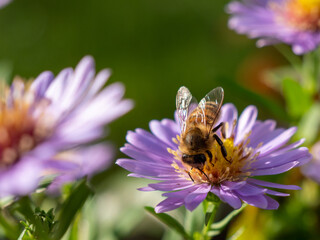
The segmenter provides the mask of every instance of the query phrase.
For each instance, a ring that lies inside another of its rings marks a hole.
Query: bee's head
[[[192,128],[188,131],[185,134],[183,140],[184,144],[191,150],[197,151],[201,149],[206,149],[207,147],[207,138],[203,133],[198,127],[193,127],[195,128]]]

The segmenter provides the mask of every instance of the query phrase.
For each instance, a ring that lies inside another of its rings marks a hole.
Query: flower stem
[[[302,62],[301,58],[294,54],[291,50],[287,48],[287,46],[280,44],[276,45],[273,46],[285,57],[285,58],[293,67],[297,72],[297,73],[301,73],[302,69]]]
[[[207,200],[207,198],[204,202],[204,203],[206,206],[204,207],[208,210],[206,212],[205,225],[202,232],[203,239],[209,240],[210,238],[208,235],[208,233],[212,224],[214,221],[218,207],[219,207],[221,202],[220,199],[213,201]]]

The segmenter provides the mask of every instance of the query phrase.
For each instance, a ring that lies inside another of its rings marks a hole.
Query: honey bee
[[[223,102],[224,94],[223,88],[218,87],[209,92],[198,104],[196,100],[187,88],[183,86],[178,91],[176,97],[176,106],[181,129],[181,136],[179,148],[182,153],[182,161],[190,166],[197,169],[208,178],[208,177],[203,171],[204,163],[208,160],[212,161],[213,155],[210,150],[215,140],[219,144],[222,155],[226,161],[231,162],[227,158],[227,152],[222,141],[216,133],[221,127],[224,127],[224,122],[219,123],[216,127],[216,122],[219,117],[220,110]],[[189,173],[188,173],[191,179],[193,180]]]

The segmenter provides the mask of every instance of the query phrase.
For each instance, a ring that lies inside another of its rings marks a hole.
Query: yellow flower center
[[[50,131],[49,130],[50,126],[43,121],[44,117],[41,110],[45,108],[48,104],[43,101],[35,102],[34,94],[30,91],[25,91],[23,82],[19,80],[15,80],[13,84],[13,89],[11,92],[7,86],[1,86],[0,115],[0,169],[7,167],[17,162],[22,155],[35,147],[40,142],[49,135]],[[30,113],[36,107],[39,112],[36,117]]]
[[[278,20],[285,24],[295,28],[299,30],[303,30],[314,31],[320,30],[320,0],[288,0],[282,5],[276,3],[272,3],[271,7],[276,11],[278,16]]]
[[[174,155],[174,159],[178,160],[171,165],[176,169],[177,172],[181,173],[181,176],[191,180],[196,184],[204,183],[208,183],[212,185],[217,185],[225,181],[238,181],[247,177],[251,174],[247,171],[250,167],[250,163],[254,162],[257,157],[259,153],[255,153],[255,149],[248,147],[249,139],[248,141],[249,134],[241,143],[234,145],[234,137],[232,137],[225,139],[222,136],[221,139],[226,149],[227,153],[227,159],[224,158],[222,154],[221,149],[217,142],[214,142],[212,146],[209,150],[212,154],[212,158],[207,157],[205,162],[202,168],[195,168],[187,164],[182,162],[181,158],[182,154],[180,150],[176,150],[168,149],[168,152]],[[177,135],[177,138],[172,140],[177,144],[179,144],[181,137]]]

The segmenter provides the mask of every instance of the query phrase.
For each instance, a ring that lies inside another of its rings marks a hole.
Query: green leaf
[[[176,231],[171,229],[172,228],[167,228],[167,229],[163,235],[161,239],[162,240],[173,240],[182,239],[182,238]]]
[[[4,212],[6,210],[1,210],[0,215],[0,224],[5,233],[6,237],[8,237],[10,239],[17,239],[17,238],[19,234],[19,230],[18,226],[13,223],[8,219],[7,218]]]
[[[298,130],[294,138],[295,139],[305,138],[306,139],[305,144],[309,145],[313,143],[316,139],[318,135],[320,128],[320,120],[319,122],[320,116],[320,104],[315,102],[309,110],[302,118],[298,126]]]
[[[24,229],[21,233],[17,240],[22,240],[27,230],[28,229]]]
[[[55,227],[53,231],[53,239],[61,239],[71,224],[76,214],[82,207],[85,202],[86,202],[87,198],[93,194],[93,191],[87,186],[86,179],[83,179],[78,185],[71,193],[70,195],[65,201],[61,207],[60,214],[59,212],[58,222],[55,226]]]
[[[202,234],[205,238],[203,239],[209,239],[208,233],[210,230],[210,228],[215,218],[216,214],[217,211],[221,203],[221,200],[217,197],[213,197],[216,195],[210,194],[212,195],[208,194],[206,199],[203,202],[205,213],[205,226],[203,227]]]
[[[288,112],[290,116],[296,119],[299,118],[304,115],[307,110],[311,107],[312,103],[312,97],[309,93],[305,91],[301,85],[296,81],[290,78],[285,78],[287,79],[284,79],[282,84],[283,88],[283,92],[286,102]]]
[[[231,236],[226,240],[236,240],[242,235],[245,230],[245,227],[243,226],[241,227]]]
[[[175,219],[169,215],[164,213],[156,213],[152,207],[145,207],[146,212],[147,211],[169,227],[173,229],[183,237],[186,239],[191,239],[191,238],[186,232],[183,226]]]
[[[207,226],[215,210],[216,213],[216,207],[213,203],[209,202],[207,204],[205,215],[205,225]]]
[[[222,220],[216,223],[211,224],[210,228],[210,232],[211,230],[218,231],[216,230],[220,231],[224,229],[223,228],[227,226],[228,223],[244,209],[247,205],[246,203],[243,203],[240,209],[234,210],[230,213]]]
[[[184,225],[185,229],[190,236],[193,236],[195,232],[201,232],[202,229],[204,225],[203,209],[200,206],[191,212],[187,210],[185,212],[185,216]],[[203,203],[206,202],[205,200]],[[206,212],[205,210],[204,213]],[[203,205],[204,207],[204,204]]]
[[[21,223],[25,228],[30,235],[31,236],[35,239],[47,240],[51,239],[49,235],[50,235],[52,228],[55,224],[52,210],[49,210],[48,213],[47,213],[39,208],[38,207],[33,210],[34,206],[33,207],[33,203],[29,197],[23,197],[16,203],[17,205],[17,211],[18,211],[25,217],[26,221],[27,222],[21,221]]]
[[[81,214],[78,214],[73,223],[71,229],[70,234],[68,240],[75,240],[79,239],[78,234],[79,227],[80,217]]]

